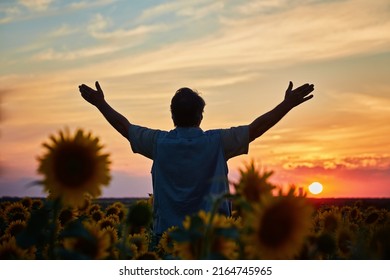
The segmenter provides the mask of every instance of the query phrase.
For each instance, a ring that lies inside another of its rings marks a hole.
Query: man
[[[273,126],[289,112],[294,107],[312,98],[310,94],[314,89],[313,84],[305,84],[293,90],[293,84],[290,82],[283,101],[272,110],[256,118],[251,124],[225,129],[220,129],[204,131],[200,128],[205,103],[198,93],[188,88],[182,88],[177,91],[171,101],[171,113],[175,128],[169,132],[147,128],[130,123],[125,117],[113,109],[106,101],[102,90],[98,82],[95,83],[96,90],[84,85],[79,86],[82,97],[92,105],[96,106],[110,124],[123,136],[129,141],[133,152],[138,153],[153,160],[152,175],[154,200],[153,205],[154,217],[153,230],[156,235],[160,235],[171,226],[180,226],[185,216],[195,213],[202,209],[206,211],[211,210],[212,204],[210,197],[227,193],[229,189],[227,177],[228,172],[227,163],[228,159],[238,155],[247,153],[249,143],[256,139]],[[231,207],[228,201],[224,201],[219,207],[219,212],[227,215],[231,215]]]

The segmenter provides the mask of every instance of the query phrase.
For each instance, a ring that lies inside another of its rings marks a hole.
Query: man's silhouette
[[[84,85],[79,86],[82,97],[92,105],[96,106],[110,124],[123,136],[128,140],[134,153],[138,153],[153,160],[152,172],[153,190],[154,199],[153,204],[154,217],[153,230],[156,235],[160,235],[171,226],[180,226],[186,215],[190,215],[201,210],[209,211],[212,207],[210,197],[214,195],[220,195],[229,191],[227,161],[231,158],[248,152],[249,143],[257,138],[273,126],[289,112],[294,107],[312,98],[310,94],[314,89],[313,84],[305,84],[293,90],[293,84],[290,82],[283,101],[273,109],[257,118],[251,124],[225,129],[219,129],[204,131],[200,128],[205,102],[198,93],[188,88],[180,88],[173,97],[170,105],[173,122],[175,127],[172,131],[155,130],[132,124],[122,115],[113,109],[106,101],[102,90],[98,82],[95,83],[96,90]],[[219,212],[227,215],[231,215],[231,207],[228,201],[224,201],[219,207]]]

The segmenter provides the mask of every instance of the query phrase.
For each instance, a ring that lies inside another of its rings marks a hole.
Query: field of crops
[[[214,208],[209,212],[200,211],[186,217],[181,225],[170,228],[160,236],[154,236],[152,232],[153,210],[153,196],[142,199],[99,199],[102,185],[107,185],[110,180],[108,154],[102,154],[98,139],[80,130],[73,136],[66,132],[60,132],[59,137],[51,136],[51,143],[43,143],[48,152],[39,158],[38,172],[44,176],[39,183],[48,196],[43,199],[25,197],[21,199],[3,198],[0,202],[0,259],[41,259],[45,260],[62,259],[186,259],[324,259],[390,259],[390,213],[388,200],[351,199],[337,200],[314,200],[297,193],[293,185],[285,194],[268,181],[273,172],[261,172],[251,163],[241,170],[241,179],[234,184],[235,194],[225,194],[218,197],[212,197]],[[228,198],[233,204],[233,215],[228,217],[218,214],[218,204]]]
[[[150,199],[113,199],[85,200],[85,205],[79,208],[59,207],[58,201],[34,198],[12,199],[3,199],[0,205],[0,259],[389,259],[390,245],[389,209],[375,206],[378,201],[364,200],[348,200],[348,205],[332,205],[316,200],[318,209],[310,199],[288,196],[270,197],[261,202],[262,206],[256,207],[241,201],[241,209],[237,210],[234,217],[226,217],[216,214],[200,212],[184,221],[183,227],[169,229],[157,244],[154,240],[150,228],[152,216]],[[388,200],[379,200],[380,204],[388,202]]]

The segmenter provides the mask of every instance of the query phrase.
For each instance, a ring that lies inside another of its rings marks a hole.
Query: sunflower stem
[[[225,193],[224,195],[217,197],[217,198],[213,204],[213,205],[212,209],[210,213],[210,217],[207,224],[206,225],[204,236],[204,242],[202,242],[201,254],[200,255],[201,259],[207,259],[210,257],[211,245],[211,236],[212,224],[217,211],[220,204],[226,197]]]
[[[126,251],[127,253],[126,246],[126,241],[128,236],[131,231],[130,232],[131,225],[125,224],[124,228],[122,232],[122,240],[120,246],[120,255],[119,259],[125,260],[126,258],[127,260],[127,256]]]
[[[49,259],[53,260],[54,258],[55,260],[55,246],[58,228],[58,224],[57,222],[60,212],[61,207],[61,203],[60,198],[58,198],[54,200],[53,205],[53,222],[50,233],[50,240],[48,253]]]

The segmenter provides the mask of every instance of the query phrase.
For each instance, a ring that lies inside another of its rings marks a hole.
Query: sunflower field
[[[153,217],[152,204],[153,196],[126,204],[119,200],[106,205],[100,203],[101,188],[108,185],[110,181],[109,155],[103,153],[99,139],[79,129],[72,135],[68,130],[62,131],[56,136],[50,136],[49,142],[42,143],[46,151],[38,160],[38,172],[44,179],[38,182],[47,194],[46,199],[28,198],[0,202],[0,259],[47,260],[60,259],[125,260],[130,259],[175,260],[210,259],[230,260],[275,259],[390,259],[390,213],[389,209],[372,206],[364,207],[358,203],[343,206],[329,205],[317,207],[304,196],[297,194],[292,185],[286,194],[280,191],[268,181],[273,172],[260,172],[253,163],[240,170],[240,180],[233,184],[236,193],[213,198],[216,206],[224,199],[230,199],[233,205],[233,215],[229,217],[218,214],[216,208],[208,212],[201,211],[185,218],[181,226],[169,228],[162,236],[157,237],[152,234],[152,223]]]

